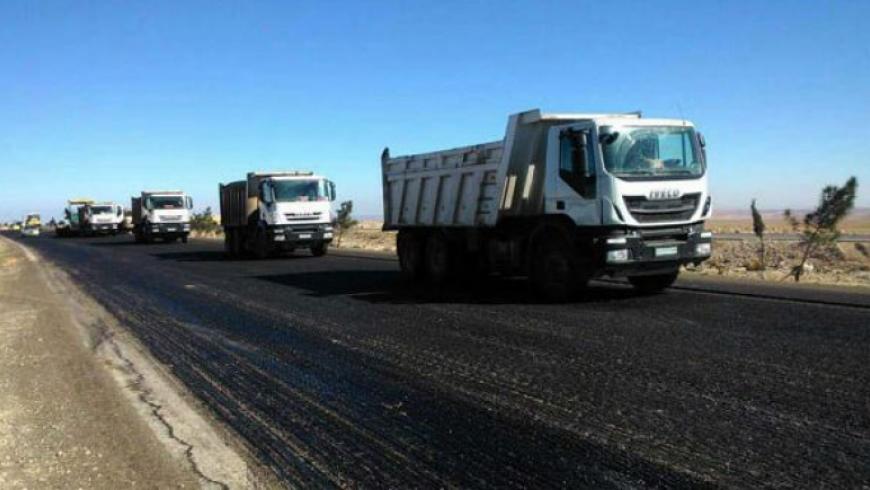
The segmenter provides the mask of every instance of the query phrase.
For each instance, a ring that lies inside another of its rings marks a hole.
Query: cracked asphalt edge
[[[197,400],[163,365],[154,359],[143,345],[97,302],[79,288],[66,272],[42,258],[29,247],[17,241],[2,237],[21,250],[29,261],[34,263],[51,292],[66,305],[72,321],[78,328],[83,342],[109,370],[124,396],[129,400],[170,454],[183,461],[199,479],[202,488],[221,490],[275,488],[281,487],[267,470],[257,467],[255,459],[232,431],[195,408]]]

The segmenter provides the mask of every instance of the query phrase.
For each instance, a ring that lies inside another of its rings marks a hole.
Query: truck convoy
[[[308,247],[314,256],[324,256],[333,237],[333,212],[331,203],[335,198],[335,184],[326,178],[302,171],[286,172],[250,172],[244,180],[219,185],[221,220],[224,231],[226,253],[233,258],[247,253],[251,253],[258,258],[264,258],[278,252],[291,252],[297,248]]]
[[[398,230],[397,251],[402,272],[409,278],[426,278],[438,284],[460,271],[496,272],[507,275],[528,275],[538,293],[552,300],[566,300],[591,279],[602,276],[625,276],[641,292],[656,292],[674,283],[682,264],[697,264],[710,257],[712,235],[703,228],[713,209],[707,183],[704,139],[691,122],[680,119],[645,119],[639,114],[548,114],[533,110],[509,116],[504,140],[436,152],[394,157],[385,149],[381,157],[385,230]]]
[[[123,219],[123,208],[118,204],[111,202],[103,202],[86,204],[78,208],[78,220],[81,230],[81,234],[86,236],[103,235],[116,235],[119,231],[121,223]]]
[[[187,242],[190,231],[191,210],[193,206],[192,199],[181,191],[142,191],[140,197],[131,197],[131,204],[133,233],[136,243],[150,243],[159,238],[165,242],[173,242],[180,239],[183,243]]]
[[[82,232],[79,210],[87,205],[93,204],[93,200],[80,198],[67,201],[67,205],[64,209],[64,219],[60,220],[56,227],[55,232],[58,237],[67,237],[80,235]]]
[[[31,237],[39,236],[41,228],[41,219],[39,214],[31,213],[26,215],[25,219],[22,221],[21,234],[23,236],[33,236]]]

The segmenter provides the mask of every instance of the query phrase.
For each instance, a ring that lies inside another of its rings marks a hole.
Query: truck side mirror
[[[189,196],[185,196],[185,204],[187,208],[192,210],[193,206],[193,202],[191,197]]]
[[[334,182],[330,181],[328,182],[329,188],[329,193],[330,193],[329,197],[330,201],[335,201],[336,197],[336,187]]]
[[[123,217],[123,210],[121,206],[117,206],[116,209],[117,216],[121,217],[122,215]]]

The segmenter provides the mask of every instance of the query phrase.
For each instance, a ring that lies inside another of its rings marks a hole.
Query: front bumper
[[[146,228],[148,233],[152,235],[185,235],[190,233],[190,224],[181,222],[162,222],[160,223],[149,223]]]
[[[107,233],[116,232],[118,229],[118,225],[109,223],[99,223],[95,224],[88,225],[89,231],[96,233]]]
[[[328,243],[332,241],[334,231],[331,224],[307,224],[305,225],[276,225],[268,228],[268,235],[271,241],[279,245],[291,246],[304,245],[323,242]]]
[[[657,236],[654,231],[635,230],[606,237],[602,240],[602,258],[607,272],[614,275],[636,272],[654,273],[663,270],[672,270],[687,264],[699,264],[710,257],[712,252],[712,232],[704,231],[702,226],[685,228],[684,233],[662,234]]]

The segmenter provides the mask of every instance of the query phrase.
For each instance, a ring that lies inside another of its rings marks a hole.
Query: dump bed
[[[503,141],[488,143],[436,152],[392,158],[385,152],[382,164],[384,187],[384,200],[385,228],[394,228],[405,226],[474,226],[494,224],[498,206],[499,193],[497,173],[502,159]]]
[[[503,140],[442,151],[391,158],[386,150],[382,156],[382,169],[385,230],[406,227],[494,227],[502,216],[535,214],[543,212],[543,180],[547,129],[556,123],[564,124],[568,118],[561,116],[544,116],[537,109],[510,116]]]
[[[221,223],[225,226],[243,226],[247,224],[249,214],[253,211],[250,207],[247,197],[247,181],[236,181],[219,187]],[[256,209],[256,199],[254,199],[254,210]]]
[[[132,197],[131,200],[131,210],[132,222],[137,225],[141,223],[142,219],[142,198]]]

